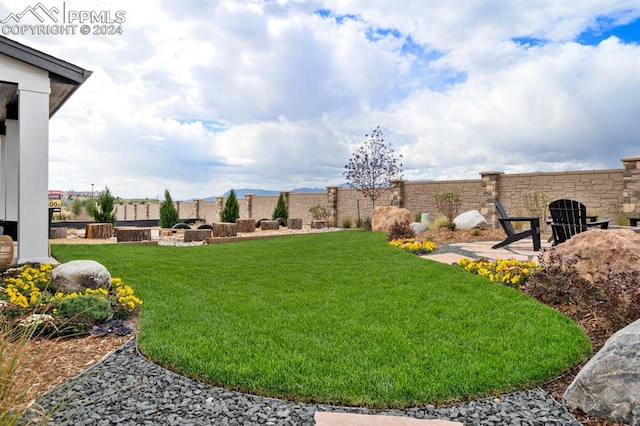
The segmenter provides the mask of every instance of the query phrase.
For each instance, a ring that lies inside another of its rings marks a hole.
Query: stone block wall
[[[128,220],[148,220],[159,219],[159,214],[160,204],[152,203],[126,203],[124,204],[116,204],[115,208],[117,220],[121,221]],[[83,215],[77,219],[82,220],[90,220],[91,218],[87,215]]]
[[[312,219],[309,210],[312,206],[319,205],[327,205],[327,193],[298,193],[290,192],[288,195],[288,199],[287,206],[289,218],[297,218],[302,219],[303,224],[310,224]]]
[[[496,212],[491,200],[497,197],[510,215],[529,215],[524,202],[524,196],[538,193],[551,200],[562,198],[575,199],[585,204],[589,211],[603,218],[615,219],[622,213],[628,217],[640,217],[640,156],[622,159],[623,169],[615,169],[538,173],[507,174],[497,171],[480,172],[481,179],[475,180],[421,181],[394,181],[376,202],[376,206],[392,205],[409,209],[415,216],[426,212],[432,217],[439,215],[433,195],[449,192],[459,193],[462,204],[459,211],[479,210],[491,225],[497,226]],[[354,222],[358,217],[358,210],[361,218],[372,217],[372,202],[353,188],[328,187],[326,193],[302,193],[284,192],[290,218],[303,218],[304,225],[312,223],[309,208],[315,205],[325,205],[333,223],[339,226],[344,218],[351,218]],[[209,223],[218,222],[225,200],[222,196],[215,201],[175,202],[181,219],[195,218]],[[271,218],[279,196],[265,196],[247,195],[242,199],[238,199],[241,218]],[[130,204],[116,205],[117,220],[159,219],[159,204]]]
[[[353,223],[358,217],[358,211],[362,220],[367,217],[372,218],[373,205],[371,201],[356,190],[352,188],[333,187],[336,188],[336,208],[335,223],[339,226],[344,218],[351,218]],[[389,206],[391,203],[391,190],[385,190],[376,202],[376,207],[381,206]]]
[[[205,223],[209,224],[220,221],[220,217],[217,208],[217,201],[213,201],[195,200],[198,204],[197,211],[199,215],[198,217],[202,219]]]
[[[435,218],[439,215],[434,196],[438,194],[442,194],[450,192],[454,192],[459,194],[462,203],[459,209],[460,213],[471,210],[480,210],[482,205],[483,195],[481,180],[476,180],[441,181],[419,182],[403,182],[402,207],[407,208],[415,215],[423,213],[428,213],[431,219]]]
[[[636,156],[623,159],[623,172],[622,170],[623,188],[622,195],[623,209],[624,213],[637,214],[640,210],[640,156]]]
[[[586,205],[589,212],[597,215],[602,218],[615,219],[617,215],[623,211],[623,170],[600,170],[569,172],[541,173],[514,174],[510,175],[497,174],[497,192],[498,198],[510,216],[527,216],[531,214],[527,209],[523,198],[536,193],[542,194],[551,201],[556,199],[565,198],[577,200]],[[492,196],[488,194],[487,210],[493,211],[491,203]]]
[[[251,217],[258,219],[265,218],[270,219],[277,204],[278,196],[256,196],[254,195],[252,199]]]
[[[160,204],[147,204],[147,206],[146,213],[148,217],[143,218],[146,219],[159,219],[160,215]]]

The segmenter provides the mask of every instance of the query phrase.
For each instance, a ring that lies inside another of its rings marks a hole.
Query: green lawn
[[[552,378],[590,353],[590,342],[579,327],[566,318],[514,289],[492,283],[455,267],[425,260],[388,245],[383,234],[355,231],[290,236],[195,247],[169,247],[149,245],[52,245],[52,254],[61,261],[92,259],[104,264],[114,277],[122,277],[144,301],[139,324],[138,344],[143,352],[161,365],[206,382],[258,394],[329,403],[383,407],[397,407],[462,399],[522,388]]]

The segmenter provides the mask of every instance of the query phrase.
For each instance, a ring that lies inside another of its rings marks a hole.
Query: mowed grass
[[[139,324],[138,345],[146,355],[163,366],[205,382],[252,393],[315,402],[382,407],[399,407],[471,398],[526,387],[550,379],[588,355],[591,344],[577,324],[514,289],[495,284],[452,266],[429,261],[387,245],[384,234],[355,231],[345,231],[191,247],[169,247],[149,245],[52,245],[52,254],[62,262],[78,259],[93,259],[105,265],[113,275],[124,279],[144,301]]]

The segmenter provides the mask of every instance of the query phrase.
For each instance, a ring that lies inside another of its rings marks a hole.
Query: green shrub
[[[57,314],[64,317],[71,318],[78,316],[85,316],[97,322],[102,322],[108,319],[111,313],[111,304],[109,300],[101,296],[92,294],[70,298],[66,298],[61,301],[57,307]]]
[[[116,216],[114,212],[115,197],[113,197],[108,187],[105,187],[105,189],[100,195],[98,201],[98,206],[100,207],[94,209],[92,215],[95,221],[99,223],[108,223],[115,224],[116,220]]]
[[[285,220],[289,219],[288,218],[288,213],[284,195],[283,193],[280,193],[277,203],[272,215],[272,220],[279,219],[277,218],[282,218]]]
[[[370,217],[366,217],[362,219],[361,226],[360,228],[367,231],[371,231],[372,229],[372,220]]]
[[[93,218],[95,217],[95,213],[97,209],[96,200],[93,198],[89,198],[85,200],[84,207],[86,214]]]
[[[235,223],[240,216],[239,211],[239,205],[236,197],[235,190],[231,189],[228,197],[225,203],[225,205],[221,213],[221,221],[226,222]]]
[[[168,190],[165,188],[165,199],[162,203],[159,210],[160,219],[159,223],[161,228],[170,228],[179,222],[179,214],[173,203],[172,198]]]

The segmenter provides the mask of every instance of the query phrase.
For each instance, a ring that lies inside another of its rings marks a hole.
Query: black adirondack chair
[[[497,210],[500,217],[498,218],[499,222],[507,236],[503,241],[491,247],[495,249],[505,246],[525,238],[532,237],[534,251],[539,251],[541,247],[540,230],[540,217],[509,217],[501,203],[497,200],[492,200]],[[524,231],[516,232],[512,222],[529,222],[530,228]]]
[[[592,217],[587,215],[586,206],[579,201],[568,199],[560,199],[552,202],[549,206],[551,217],[551,226],[553,237],[553,246],[562,243],[579,233],[584,232],[591,228],[598,227],[601,229],[607,229],[610,221],[610,219],[591,221]]]

